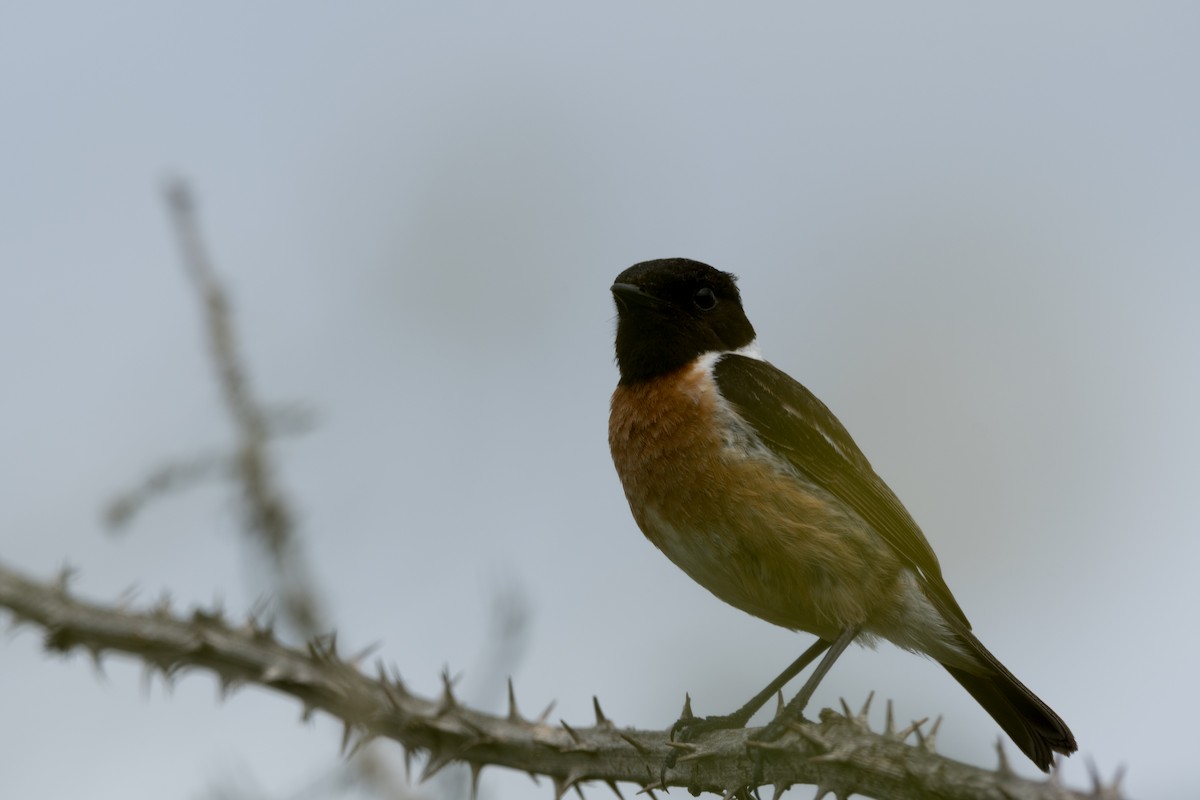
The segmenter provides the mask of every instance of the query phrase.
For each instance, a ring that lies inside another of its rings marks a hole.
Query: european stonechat
[[[715,719],[714,727],[741,726],[778,689],[823,652],[824,657],[783,716],[798,717],[825,672],[852,640],[871,646],[880,638],[940,662],[1041,770],[1049,769],[1053,752],[1069,755],[1077,749],[1074,737],[1062,719],[1009,672],[973,635],[970,623],[945,582],[937,558],[919,527],[830,410],[802,385],[763,359],[732,275],[688,259],[664,259],[637,264],[619,274],[611,289],[617,304],[616,357],[621,379],[611,401],[608,444],[634,518],[645,536],[687,574],[725,602],[774,624],[815,634],[819,640],[767,688],[734,714]]]

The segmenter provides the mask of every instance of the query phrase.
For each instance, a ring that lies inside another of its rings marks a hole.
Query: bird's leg
[[[833,643],[825,643],[829,649],[798,693],[770,723],[750,738],[755,741],[769,742],[778,739],[785,731],[789,722],[803,719],[803,712],[819,684],[833,664],[860,632],[861,628],[857,626],[845,629]]]
[[[830,647],[831,642],[819,639],[761,691],[736,711],[726,715],[698,718],[690,715],[689,709],[685,709],[685,714],[671,726],[671,739],[678,741],[689,741],[706,732],[717,730],[732,729],[744,727],[752,716],[774,695],[810,663]]]

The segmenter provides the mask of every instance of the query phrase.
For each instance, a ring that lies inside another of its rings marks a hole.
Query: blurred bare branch
[[[152,470],[137,486],[114,497],[106,506],[103,517],[106,524],[117,533],[130,524],[135,516],[148,505],[166,495],[183,491],[204,483],[237,477],[240,462],[235,456],[222,452],[212,452],[185,458],[173,459]],[[296,406],[271,409],[268,415],[268,436],[272,439],[309,433],[315,426],[315,416],[310,410]]]
[[[304,638],[315,636],[328,626],[300,540],[295,534],[294,516],[277,481],[267,452],[270,430],[267,413],[255,398],[238,344],[229,297],[213,266],[200,229],[192,192],[184,180],[170,180],[164,193],[185,269],[193,282],[202,303],[211,356],[226,407],[238,438],[234,468],[241,487],[247,531],[267,554],[285,618]]]
[[[201,300],[213,365],[238,441],[235,458],[223,463],[241,487],[246,531],[266,555],[284,620],[304,639],[313,639],[327,630],[330,618],[323,606],[301,542],[295,531],[295,517],[277,480],[267,448],[272,432],[271,417],[254,395],[239,345],[228,295],[214,267],[201,232],[193,194],[184,180],[176,179],[167,184],[164,195],[185,268]],[[408,797],[399,776],[378,755],[366,750],[348,764],[355,781],[371,786],[380,797]]]
[[[282,622],[302,639],[314,639],[326,629],[328,619],[294,525],[295,516],[276,478],[267,444],[276,437],[306,432],[313,426],[312,412],[296,406],[266,409],[255,397],[241,352],[228,293],[215,268],[200,227],[194,196],[186,182],[175,178],[165,186],[165,199],[185,270],[200,299],[213,367],[238,442],[232,454],[218,452],[172,460],[152,471],[140,484],[114,498],[105,509],[104,519],[112,530],[124,528],[145,505],[163,496],[213,480],[231,480],[241,487],[243,515],[249,538],[266,557],[274,596],[279,599]],[[504,682],[523,651],[528,608],[517,589],[498,594],[491,607],[496,618],[483,652],[486,668],[476,673],[488,680],[486,696],[502,697]],[[336,784],[359,784],[384,797],[408,797],[390,766],[367,750],[350,762],[351,773],[333,777]],[[456,782],[450,794],[462,793],[464,776],[448,771],[447,778]],[[227,785],[221,791],[234,791]]]

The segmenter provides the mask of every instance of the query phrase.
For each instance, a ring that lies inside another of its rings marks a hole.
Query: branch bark
[[[511,695],[507,716],[489,715],[464,706],[455,697],[448,677],[441,698],[423,698],[408,691],[397,674],[378,661],[374,678],[360,671],[364,655],[343,657],[333,635],[315,638],[302,649],[281,643],[271,628],[253,617],[234,625],[219,611],[196,609],[187,617],[173,612],[165,602],[147,611],[97,604],[71,596],[66,573],[53,583],[37,582],[0,563],[0,607],[10,610],[16,626],[27,622],[44,630],[46,648],[52,652],[87,651],[98,665],[107,652],[128,653],[169,682],[188,668],[212,672],[226,693],[253,683],[299,700],[304,718],[320,709],[344,723],[343,750],[352,754],[371,739],[389,738],[404,746],[407,756],[422,751],[428,753],[423,779],[455,760],[470,765],[474,786],[482,769],[493,764],[551,778],[556,796],[591,781],[605,782],[617,792],[617,782],[631,782],[650,792],[671,787],[718,792],[726,797],[747,796],[752,787],[774,785],[776,797],[793,784],[812,784],[841,798],[854,793],[891,800],[937,797],[948,800],[1054,800],[1120,797],[1119,780],[1108,787],[1096,778],[1090,793],[1068,789],[1055,781],[1030,781],[1011,773],[1002,754],[998,770],[986,770],[946,759],[934,751],[934,734],[919,735],[920,724],[897,734],[889,721],[882,735],[868,730],[866,707],[857,715],[822,711],[819,722],[799,725],[780,742],[749,750],[746,731],[718,732],[693,745],[669,742],[665,731],[620,729],[604,716],[597,701],[595,723],[587,727],[522,718]],[[675,767],[664,769],[672,750],[679,751]],[[917,746],[904,743],[915,732]]]

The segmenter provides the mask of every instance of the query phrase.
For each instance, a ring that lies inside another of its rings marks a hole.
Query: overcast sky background
[[[593,693],[619,725],[666,727],[689,690],[699,713],[725,713],[759,688],[811,641],[725,607],[671,565],[635,529],[606,450],[607,401],[613,385],[611,279],[631,262],[685,255],[736,273],[766,356],[810,387],[835,411],[924,528],[981,639],[1070,723],[1081,746],[1065,777],[1082,786],[1088,758],[1107,776],[1124,763],[1131,797],[1195,797],[1196,663],[1200,369],[1200,6],[1183,3],[932,4],[658,3],[3,3],[0,18],[0,560],[44,579],[69,560],[82,595],[108,601],[136,583],[146,604],[167,589],[183,606],[222,598],[230,610],[248,609],[264,588],[239,538],[234,492],[218,484],[157,502],[120,539],[102,533],[101,507],[161,463],[230,444],[194,296],[179,264],[159,193],[165,176],[184,174],[196,187],[208,243],[232,291],[255,386],[267,402],[300,402],[317,412],[320,428],[274,449],[343,644],[350,650],[375,641],[417,690],[432,693],[446,664],[478,702],[499,708],[501,677],[487,674],[490,604],[516,590],[531,610],[514,679],[525,711],[558,699],[555,717],[588,725]],[[249,690],[218,706],[212,680],[195,674],[144,698],[136,665],[116,658],[99,680],[85,658],[50,659],[30,631],[0,640],[0,797],[205,798],[219,785],[290,798],[336,766],[340,730],[324,719],[302,727],[296,702]],[[850,651],[822,685],[812,707],[892,697],[902,720],[944,714],[940,746],[951,757],[991,767],[999,729],[936,664],[887,648]],[[485,772],[483,791],[494,800],[547,796],[524,776]]]

